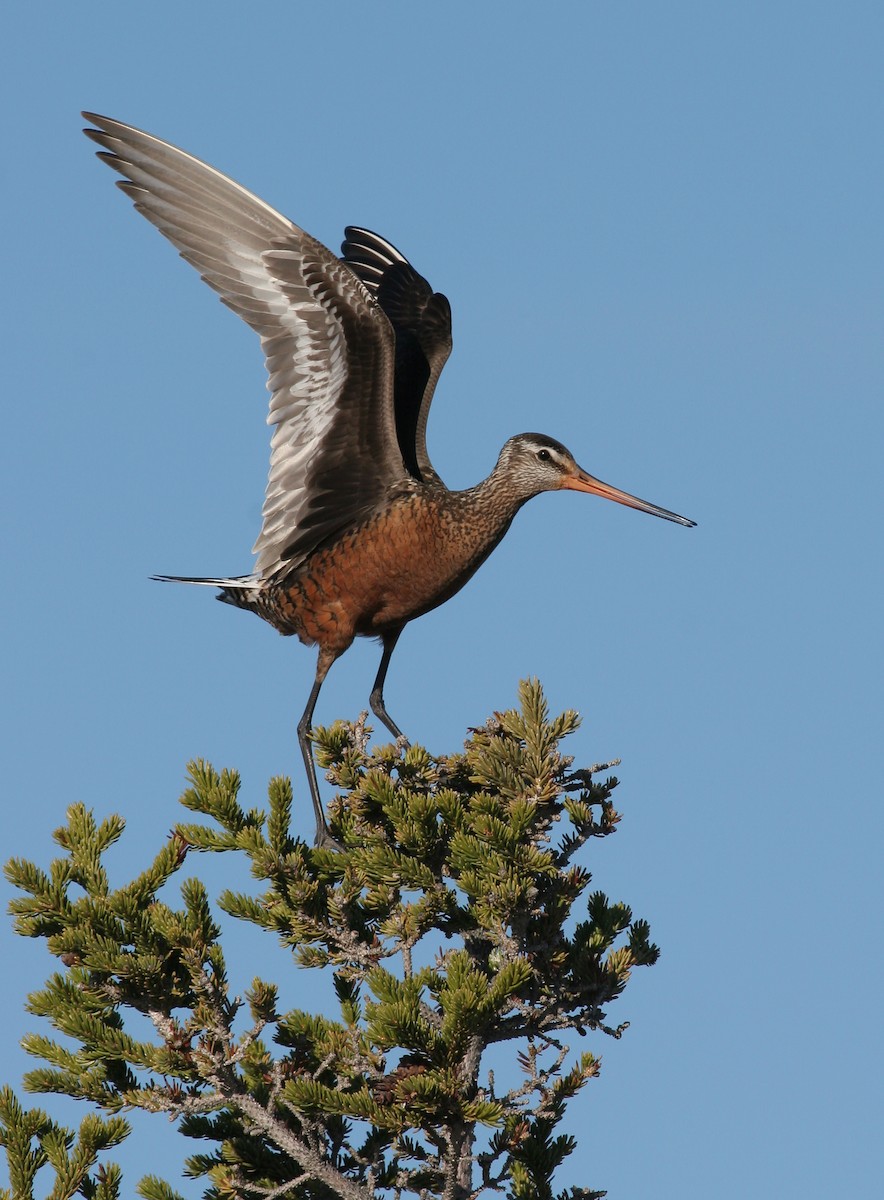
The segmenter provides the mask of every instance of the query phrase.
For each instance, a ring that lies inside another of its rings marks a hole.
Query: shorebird
[[[312,754],[311,723],[320,688],[333,662],[360,636],[379,637],[383,652],[370,697],[371,709],[397,740],[404,735],[385,709],[383,688],[392,653],[405,624],[447,601],[466,583],[503,537],[522,504],[542,491],[566,489],[595,494],[689,527],[696,523],[613,487],[585,472],[562,443],[539,433],[522,433],[506,441],[492,474],[473,487],[455,492],[444,485],[428,457],[425,433],[431,398],[452,346],[450,306],[387,240],[363,228],[347,227],[340,258],[235,181],[169,143],[115,120],[84,112],[92,127],[84,132],[102,148],[97,156],[123,177],[117,184],[231,309],[259,333],[269,374],[271,441],[270,471],[253,574],[207,578],[160,576],[154,578],[220,587],[218,599],[261,616],[281,633],[319,647],[315,679],[297,729],[316,821],[316,845],[338,848],[327,827]]]

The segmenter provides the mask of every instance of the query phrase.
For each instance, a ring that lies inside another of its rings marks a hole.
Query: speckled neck
[[[519,479],[505,463],[499,461],[489,476],[478,484],[460,494],[468,498],[477,511],[487,515],[489,520],[495,520],[508,525],[522,506],[539,492],[533,483]]]

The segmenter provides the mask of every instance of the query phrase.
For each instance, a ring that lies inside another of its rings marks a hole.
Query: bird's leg
[[[310,736],[312,727],[312,717],[322,684],[331,666],[337,657],[335,653],[321,648],[319,655],[314,683],[310,693],[306,707],[297,727],[298,739],[307,772],[308,780],[316,821],[315,846],[338,850],[344,849],[331,835],[326,822],[318,786]]]
[[[407,741],[401,731],[389,715],[386,709],[383,696],[383,689],[387,672],[392,654],[402,630],[401,628],[384,634],[382,639],[383,649],[381,660],[370,697],[370,705],[373,712],[378,717],[397,740],[402,740],[407,746]]]

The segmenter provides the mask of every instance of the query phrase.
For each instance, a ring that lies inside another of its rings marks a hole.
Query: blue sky
[[[121,881],[140,866],[175,820],[188,757],[237,767],[255,804],[272,774],[291,772],[301,789],[304,834],[312,828],[294,734],[314,670],[314,653],[200,592],[151,584],[150,573],[236,574],[249,570],[267,469],[264,375],[257,342],[125,201],[79,131],[83,106],[141,126],[209,160],[335,248],[347,221],[379,230],[452,300],[456,348],[437,392],[428,435],[434,463],[450,486],[467,486],[489,472],[506,437],[535,428],[563,440],[593,474],[700,522],[690,531],[590,497],[548,494],[531,503],[474,581],[452,602],[406,629],[388,677],[388,708],[412,738],[441,753],[458,747],[468,726],[513,702],[519,677],[538,674],[554,708],[577,707],[585,721],[570,748],[581,764],[620,755],[622,829],[591,855],[596,884],[649,919],[664,957],[636,978],[610,1016],[633,1024],[621,1043],[598,1039],[604,1070],[571,1109],[580,1147],[560,1181],[608,1188],[612,1199],[880,1196],[881,1152],[881,465],[884,387],[884,10],[871,3],[486,4],[170,5],[17,6],[6,15],[3,72],[4,311],[2,485],[7,581],[2,593],[4,852],[49,860],[50,835],[73,800],[127,815],[128,837],[114,860]],[[3,922],[2,1079],[15,1081],[27,1065],[14,1040],[30,1027],[21,999],[51,968],[42,946],[15,938]],[[365,642],[333,668],[316,719],[354,717],[366,706],[378,650]],[[178,1149],[172,1132],[151,1124],[151,1142],[122,1147],[130,1182]],[[267,948],[267,974],[285,963]]]

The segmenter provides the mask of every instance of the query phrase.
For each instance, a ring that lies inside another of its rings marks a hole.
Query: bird
[[[452,349],[451,306],[389,241],[367,229],[348,225],[340,257],[231,178],[166,141],[108,117],[84,111],[99,158],[122,177],[116,184],[226,304],[260,336],[269,379],[270,468],[252,574],[230,577],[153,576],[160,580],[217,587],[219,600],[258,615],[283,634],[319,648],[314,681],[297,728],[316,824],[315,845],[334,851],[342,848],[327,826],[312,753],[312,719],[320,689],[333,664],[359,636],[379,638],[382,656],[370,695],[370,709],[396,739],[406,740],[384,702],[384,686],[393,651],[407,623],[443,604],[463,587],[503,538],[521,505],[543,491],[568,490],[597,495],[687,527],[697,523],[602,482],[581,468],[562,442],[540,433],[521,433],[507,440],[489,477],[464,490],[448,489],[430,462],[426,442],[427,418],[437,382]]]

